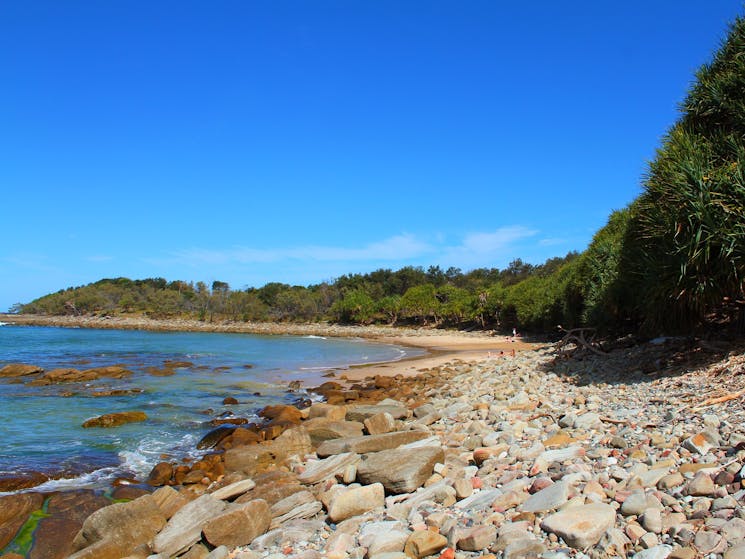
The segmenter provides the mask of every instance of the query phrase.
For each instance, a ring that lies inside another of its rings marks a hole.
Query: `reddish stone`
[[[124,485],[114,488],[111,494],[111,498],[116,501],[127,500],[133,500],[151,492],[139,486]]]
[[[169,483],[174,473],[174,468],[169,462],[160,462],[154,466],[149,475],[147,483],[153,486],[162,486]]]
[[[248,428],[237,428],[232,434],[232,435],[225,439],[225,443],[229,443],[233,446],[239,446],[258,443],[262,439],[257,432]],[[225,446],[221,444],[219,445],[221,448]]]
[[[0,550],[8,545],[12,540],[17,532],[29,517],[30,513],[41,508],[44,500],[42,495],[37,493],[24,493],[0,497]]]
[[[230,418],[218,418],[210,420],[210,425],[214,426],[229,425],[243,425],[248,423],[248,419],[244,418],[236,417],[232,417]]]
[[[82,490],[54,494],[49,500],[47,511],[50,516],[40,521],[34,534],[34,542],[29,554],[28,559],[62,559],[74,552],[72,544],[75,537],[87,517],[97,510],[111,504],[110,500],[91,491]]]

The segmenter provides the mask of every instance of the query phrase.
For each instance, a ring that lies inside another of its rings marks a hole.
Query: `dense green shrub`
[[[699,70],[696,81],[682,105],[682,117],[669,132],[649,169],[642,194],[637,202],[632,227],[634,238],[627,251],[641,256],[633,258],[639,293],[645,304],[644,321],[649,328],[687,329],[699,322],[727,298],[742,298],[745,269],[745,126],[745,22],[738,18],[732,26],[729,35],[712,62]]]

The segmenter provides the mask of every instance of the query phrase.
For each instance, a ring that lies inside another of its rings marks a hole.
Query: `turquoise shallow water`
[[[117,476],[144,476],[164,455],[175,459],[194,454],[196,442],[212,428],[206,422],[225,413],[250,418],[266,404],[295,401],[301,394],[287,392],[287,384],[294,380],[303,380],[303,386],[314,386],[325,380],[322,373],[356,364],[390,361],[421,353],[415,349],[351,339],[206,333],[174,333],[37,327],[0,325],[0,365],[17,362],[39,365],[48,370],[60,367],[87,368],[121,363],[134,373],[124,380],[100,379],[89,383],[34,387],[8,380],[0,380],[0,478],[35,471],[64,475],[63,479],[47,483],[48,489],[99,485]],[[84,420],[107,412],[145,410],[149,420],[110,429],[82,429]],[[147,367],[161,367],[168,361],[190,361],[194,366],[177,369],[173,376],[160,377],[148,374]],[[140,389],[141,393],[112,397],[91,397],[91,391],[104,389]],[[221,401],[227,396],[238,398],[239,405],[224,406]]]

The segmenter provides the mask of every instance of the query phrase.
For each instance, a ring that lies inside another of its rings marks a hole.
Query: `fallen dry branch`
[[[691,407],[692,411],[698,411],[707,407],[718,404],[737,399],[745,395],[745,390],[741,390],[736,392],[730,393],[722,396],[710,398],[706,400],[698,405],[692,408]]]
[[[577,328],[566,330],[559,325],[560,331],[565,332],[564,337],[557,343],[557,352],[561,355],[570,356],[579,350],[587,350],[597,355],[604,356],[608,353],[603,351],[599,343],[595,341],[596,331],[594,328]],[[567,346],[572,345],[576,346],[572,349],[567,349]]]

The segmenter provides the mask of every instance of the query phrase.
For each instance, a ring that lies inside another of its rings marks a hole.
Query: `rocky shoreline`
[[[745,558],[745,411],[745,355],[742,347],[716,349],[682,340],[664,340],[598,355],[561,359],[549,345],[532,351],[486,355],[467,361],[451,356],[448,361],[414,376],[375,376],[350,387],[331,382],[318,389],[327,402],[306,407],[274,406],[263,410],[263,426],[228,425],[207,440],[204,458],[193,464],[158,464],[148,480],[150,486],[121,485],[109,497],[124,501],[114,504],[102,495],[78,495],[78,504],[38,521],[42,503],[58,512],[76,500],[65,493],[44,497],[30,492],[2,497],[0,520],[0,550],[23,528],[18,524],[37,512],[37,531],[25,556],[89,558],[314,558],[537,557],[546,558],[632,556],[638,559],[703,557],[731,559]]]

